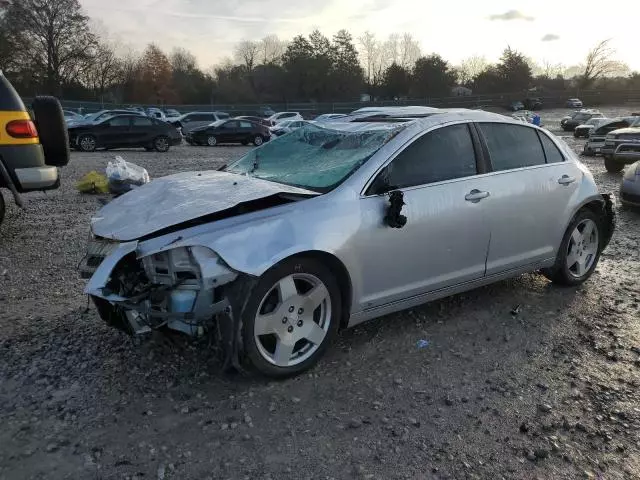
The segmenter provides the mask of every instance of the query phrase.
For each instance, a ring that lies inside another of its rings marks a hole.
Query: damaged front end
[[[139,256],[139,241],[119,243],[100,238],[93,238],[90,242],[88,252],[80,269],[82,276],[90,279],[85,291],[92,299],[102,319],[111,325],[133,335],[142,335],[166,328],[196,337],[215,331],[233,335],[236,328],[220,328],[219,318],[223,313],[233,322],[228,292],[230,284],[236,280],[239,274],[231,269],[209,248],[201,246],[190,246],[164,249],[145,256]],[[234,345],[238,342],[223,340],[225,344]]]

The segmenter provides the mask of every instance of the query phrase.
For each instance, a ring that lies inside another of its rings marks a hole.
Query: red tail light
[[[17,138],[37,138],[38,136],[37,130],[34,124],[31,120],[15,120],[10,122],[6,126],[6,130],[8,134],[12,137]]]

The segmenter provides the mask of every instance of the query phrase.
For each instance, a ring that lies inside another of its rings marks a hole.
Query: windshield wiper
[[[256,152],[255,157],[252,168],[248,173],[251,174],[255,172],[255,170],[257,170],[259,166],[259,152]]]

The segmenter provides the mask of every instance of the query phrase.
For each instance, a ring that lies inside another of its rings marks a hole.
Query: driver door
[[[99,130],[98,143],[103,146],[114,147],[125,147],[130,145],[133,139],[133,134],[131,130],[131,116],[116,116],[102,123]]]
[[[485,217],[485,200],[491,193],[486,191],[483,178],[476,175],[484,170],[476,155],[476,147],[468,124],[463,123],[443,127],[425,134],[411,142],[381,170],[361,200],[361,227],[358,233],[358,253],[363,287],[359,308],[365,310],[481,278],[485,275],[486,261],[490,238],[490,229]],[[389,208],[389,198],[384,190],[401,190],[405,204],[402,210],[408,221],[403,228],[391,228],[383,220]]]

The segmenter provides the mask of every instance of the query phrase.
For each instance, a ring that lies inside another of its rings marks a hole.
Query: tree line
[[[422,98],[450,96],[453,85],[468,87],[475,94],[489,94],[522,92],[534,86],[556,91],[579,88],[640,88],[640,73],[630,73],[628,67],[615,59],[615,52],[606,39],[592,48],[582,63],[568,68],[548,62],[538,63],[508,46],[497,63],[491,63],[481,56],[471,56],[455,66],[436,53],[424,54],[419,43],[410,33],[394,34],[383,40],[368,31],[355,39],[347,30],[340,30],[330,38],[316,29],[309,36],[299,35],[287,42],[272,34],[258,41],[243,40],[234,47],[233,56],[204,71],[189,51],[179,48],[167,53],[153,43],[140,54],[108,40],[96,31],[77,0],[0,0],[0,68],[24,97],[47,92],[67,99],[149,104],[202,104],[358,101],[362,93],[381,99]]]

